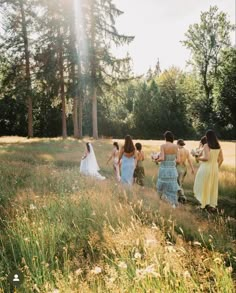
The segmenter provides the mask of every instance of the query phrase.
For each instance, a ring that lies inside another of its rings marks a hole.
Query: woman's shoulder
[[[173,151],[177,152],[178,150],[178,146],[172,143],[173,144],[165,144],[161,145],[161,148],[165,149],[163,150],[168,152],[169,150],[170,152]]]

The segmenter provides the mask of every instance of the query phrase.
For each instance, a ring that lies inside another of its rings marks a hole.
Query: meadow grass
[[[18,137],[15,143],[11,138],[0,145],[0,202],[1,215],[0,226],[2,232],[0,238],[0,292],[11,292],[11,287],[7,280],[8,274],[15,268],[21,269],[25,277],[24,283],[21,287],[21,292],[96,292],[234,292],[235,287],[234,276],[236,267],[235,224],[232,208],[222,210],[217,215],[211,215],[196,208],[192,192],[193,177],[189,173],[185,183],[189,203],[174,210],[166,203],[157,197],[155,187],[158,168],[149,158],[152,150],[158,150],[160,141],[143,142],[144,150],[146,154],[145,166],[146,174],[144,190],[137,185],[130,189],[124,188],[116,183],[111,165],[106,166],[106,161],[112,149],[112,140],[98,140],[93,143],[102,174],[108,178],[102,182],[79,175],[80,159],[84,151],[84,141],[70,139],[66,140],[56,139],[41,139],[25,140]],[[235,205],[235,198],[233,193],[234,175],[234,166],[224,164],[220,173],[220,198],[222,206]]]

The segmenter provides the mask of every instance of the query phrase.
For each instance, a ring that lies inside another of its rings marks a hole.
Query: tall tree
[[[103,95],[105,90],[111,90],[113,85],[120,79],[123,79],[122,72],[122,68],[129,60],[129,58],[117,59],[111,53],[111,45],[112,43],[118,46],[133,40],[133,37],[129,37],[118,33],[115,27],[115,18],[123,13],[123,12],[116,8],[112,1],[113,0],[83,0],[84,11],[87,13],[87,18],[85,22],[85,29],[87,37],[86,41],[87,45],[87,62],[88,74],[90,78],[89,87],[89,95],[91,96],[92,108],[93,137],[97,139],[98,137],[97,110],[97,97]]]
[[[38,53],[36,58],[40,61],[41,77],[39,78],[43,79],[50,74],[55,85],[54,90],[54,99],[58,101],[58,97],[60,97],[62,126],[62,134],[63,138],[67,138],[67,126],[66,99],[67,91],[66,84],[68,81],[68,70],[66,67],[68,63],[68,45],[69,41],[68,30],[69,32],[68,23],[65,19],[64,9],[66,4],[64,0],[55,1],[55,0],[48,1],[44,0],[38,0],[40,7],[40,16],[38,22],[39,27],[38,48]],[[52,68],[52,64],[54,64],[54,68]]]
[[[4,19],[4,24],[2,28],[5,32],[2,39],[2,43],[1,47],[5,54],[12,58],[14,58],[13,56],[18,59],[21,54],[22,58],[22,73],[25,77],[25,97],[27,101],[28,113],[28,137],[33,137],[33,121],[32,86],[31,79],[32,72],[30,66],[30,53],[29,30],[28,32],[29,23],[32,27],[33,19],[35,15],[33,11],[34,4],[33,1],[25,0],[1,0],[0,2]]]
[[[158,113],[160,124],[159,129],[162,132],[168,129],[172,130],[175,135],[179,137],[187,138],[191,132],[191,125],[188,120],[187,113],[187,102],[182,88],[184,80],[184,75],[182,71],[175,67],[171,67],[170,69],[164,71],[157,80],[160,90],[159,112]]]
[[[218,68],[222,61],[220,57],[220,53],[222,49],[228,47],[230,44],[230,31],[234,28],[227,19],[226,13],[217,11],[219,9],[215,6],[210,8],[209,11],[201,13],[200,19],[200,23],[191,25],[185,35],[186,39],[182,43],[191,51],[192,57],[192,64],[198,72],[201,78],[202,86],[204,90],[205,96],[203,100],[205,121],[210,125],[214,124],[213,109],[213,100],[212,91],[214,83],[218,73]]]

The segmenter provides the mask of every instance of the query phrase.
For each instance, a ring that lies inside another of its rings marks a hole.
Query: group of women
[[[119,146],[117,142],[113,142],[113,149],[112,153],[107,162],[107,165],[112,159],[116,180],[125,184],[131,185],[135,182],[143,186],[144,184],[143,180],[144,178],[144,170],[142,161],[144,160],[144,154],[142,151],[142,146],[139,142],[134,145],[131,136],[127,135],[125,138],[125,142],[120,151]],[[100,170],[94,153],[93,147],[91,143],[86,143],[86,148],[84,156],[82,158],[80,166],[80,172],[85,175],[96,177],[98,179],[104,180],[106,178],[100,174],[99,171]]]
[[[195,196],[201,204],[201,208],[209,211],[213,211],[217,208],[218,192],[218,171],[223,161],[223,154],[218,140],[213,130],[207,130],[204,140],[202,137],[202,148],[199,153],[195,154],[196,159],[200,164],[194,182],[193,191]],[[166,142],[161,147],[160,157],[155,161],[161,162],[157,182],[157,189],[158,193],[171,203],[174,208],[178,205],[178,191],[181,189],[178,183],[178,174],[176,166],[180,161],[180,153],[178,150],[178,146],[173,143],[174,137],[170,131],[166,131],[164,135]]]
[[[211,212],[217,207],[218,193],[218,170],[223,161],[223,154],[218,140],[213,130],[208,130],[202,142],[202,147],[200,152],[194,154],[196,159],[200,164],[195,178],[193,190],[195,196],[201,204],[201,208],[205,208]],[[181,161],[181,157],[178,144],[174,144],[174,135],[169,131],[164,132],[165,143],[160,146],[160,154],[155,159],[156,163],[160,163],[157,182],[157,190],[160,197],[170,202],[174,209],[178,204],[178,193],[182,188],[179,183],[176,165]],[[135,182],[143,187],[144,183],[144,169],[143,165],[144,155],[141,144],[136,142],[135,146],[130,135],[126,135],[124,144],[120,150],[117,142],[113,142],[113,151],[107,162],[112,160],[115,174],[117,180],[125,184],[131,185]],[[99,173],[99,169],[91,143],[87,143],[85,154],[81,161],[80,171],[84,174],[94,176],[102,180],[106,178]]]

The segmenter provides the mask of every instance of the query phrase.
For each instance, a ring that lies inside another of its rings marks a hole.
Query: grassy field
[[[102,182],[79,175],[80,160],[84,151],[85,141],[70,139],[28,139],[17,137],[1,137],[0,142],[0,230],[0,292],[12,292],[7,277],[14,269],[20,269],[26,277],[18,292],[168,292],[235,292],[236,248],[235,143],[221,142],[225,159],[220,171],[219,190],[219,213],[209,214],[199,209],[192,191],[194,176],[189,172],[186,179],[185,186],[188,202],[174,210],[167,204],[158,198],[155,188],[158,167],[150,160],[150,153],[159,149],[162,141],[141,141],[146,155],[145,166],[146,176],[144,190],[138,186],[128,189],[116,184],[111,164],[105,165],[112,148],[112,140],[100,140],[92,142],[102,174],[108,178]],[[197,146],[199,142],[187,141],[185,146],[189,149]],[[199,166],[194,162],[196,170]]]

